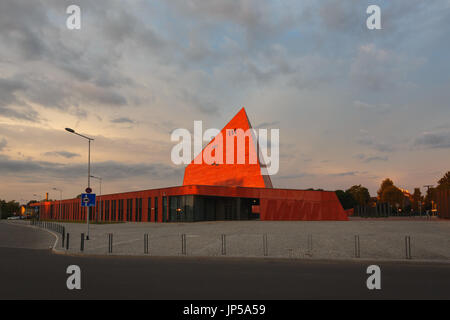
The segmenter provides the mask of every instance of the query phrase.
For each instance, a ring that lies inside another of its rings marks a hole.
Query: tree
[[[404,201],[404,195],[402,191],[400,189],[393,185],[389,186],[387,186],[384,190],[381,195],[381,201],[389,203],[391,206],[396,207],[403,207]]]
[[[360,185],[355,185],[345,191],[348,193],[352,195],[354,199],[360,206],[364,206],[367,205],[370,200],[370,194],[367,188],[363,187]]]
[[[394,184],[392,180],[388,178],[386,178],[386,179],[382,181],[380,188],[377,192],[379,198],[381,199],[383,193],[385,189],[387,189],[389,187],[394,186]]]
[[[449,171],[438,181],[438,185],[437,188],[441,190],[444,189],[450,189],[450,171]]]
[[[341,204],[344,209],[345,210],[353,208],[357,205],[357,202],[353,197],[351,193],[341,190],[336,190],[335,192]]]
[[[421,208],[421,203],[423,200],[423,198],[421,194],[420,188],[415,188],[412,197],[412,207],[414,211],[415,212],[419,212]]]
[[[1,215],[0,218],[2,219],[6,219],[6,218],[18,213],[19,212],[20,204],[14,200],[7,202],[4,200],[0,200],[0,211]]]

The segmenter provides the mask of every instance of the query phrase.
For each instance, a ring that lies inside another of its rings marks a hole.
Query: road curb
[[[159,256],[127,254],[101,254],[93,253],[89,254],[77,252],[66,252],[59,252],[59,254],[63,254],[75,257],[92,257],[103,258],[107,257],[128,258],[168,259],[177,259],[189,261],[197,260],[199,261],[204,260],[227,261],[260,261],[264,260],[268,262],[282,261],[285,262],[311,262],[334,263],[343,263],[347,262],[356,263],[397,263],[414,265],[427,264],[446,265],[450,265],[450,260],[426,260],[386,259],[341,259],[300,259],[277,257],[249,257],[229,256],[225,257],[217,256],[178,256],[174,255],[168,256]]]

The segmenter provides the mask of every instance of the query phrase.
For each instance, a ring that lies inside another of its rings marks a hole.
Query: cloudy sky
[[[408,189],[434,183],[450,168],[450,1],[395,0],[336,0],[312,1],[218,0],[122,1],[0,0],[0,182],[0,198],[29,200],[48,191],[53,199],[60,196],[52,188],[63,188],[65,198],[76,196],[86,186],[87,141],[63,131],[66,126],[95,138],[92,147],[92,174],[104,177],[103,192],[109,193],[182,184],[184,166],[174,166],[170,160],[170,132],[177,128],[193,129],[193,120],[203,120],[205,128],[221,128],[244,105],[253,127],[280,128],[280,172],[271,178],[275,187],[340,189],[363,183],[374,194],[382,178],[391,177],[397,185]],[[65,9],[72,3],[81,6],[81,30],[67,30]],[[368,30],[366,8],[370,3],[381,6],[382,30]]]

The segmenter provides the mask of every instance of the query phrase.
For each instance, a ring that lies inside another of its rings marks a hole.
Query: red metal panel
[[[227,147],[227,139],[234,139],[234,136],[227,136],[227,130],[236,130],[240,129],[246,131],[252,128],[244,108],[242,108],[230,122],[221,130],[220,134],[213,139],[192,162],[186,167],[184,176],[183,185],[209,185],[230,186],[253,187],[266,187],[271,188],[272,184],[269,176],[263,176],[261,172],[261,168],[257,154],[257,141],[252,137],[246,138],[245,157],[245,164],[238,164],[237,156],[238,152],[237,143],[234,144],[234,160],[233,164],[227,164]],[[223,150],[219,162],[215,164],[208,164],[204,162],[205,154],[214,154],[219,149]],[[250,164],[251,157],[255,158],[257,163]]]

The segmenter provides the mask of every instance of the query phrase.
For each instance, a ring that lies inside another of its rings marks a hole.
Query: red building
[[[334,192],[322,191],[311,191],[273,188],[269,175],[265,174],[264,166],[256,155],[256,163],[251,163],[250,158],[259,152],[259,146],[254,136],[247,136],[245,143],[245,164],[237,164],[238,146],[234,147],[234,164],[227,163],[226,141],[220,139],[218,134],[185,169],[183,186],[105,195],[97,198],[97,205],[91,213],[90,220],[111,221],[181,222],[186,221],[232,220],[248,220],[252,219],[269,220],[348,220],[347,216]],[[60,201],[46,202],[39,203],[41,219],[72,220],[86,220],[87,209],[80,207],[80,198]],[[241,129],[245,131],[252,128],[244,108],[221,130],[222,137]],[[209,164],[198,160],[206,153],[214,155],[223,146],[222,160]]]

